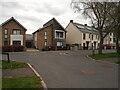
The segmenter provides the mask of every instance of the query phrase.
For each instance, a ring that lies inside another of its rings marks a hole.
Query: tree
[[[81,2],[77,1],[76,3],[76,1],[72,1],[71,4],[71,5],[75,11],[76,12],[82,11],[82,14],[91,20],[92,26],[96,27],[99,33],[100,39],[99,47],[98,49],[98,53],[101,54],[102,52],[104,38],[109,34],[110,31],[111,33],[110,23],[111,25],[110,17],[111,19],[110,15],[112,7],[111,4],[113,2],[98,2],[100,1],[96,2],[92,2],[92,0],[88,1],[90,2]]]
[[[111,22],[112,21],[110,25],[110,26],[114,26],[112,28],[112,32],[113,32],[116,38],[116,52],[119,53],[120,53],[120,45],[119,47],[120,43],[119,45],[120,37],[120,13],[119,15],[120,11],[120,1],[118,2],[116,2],[112,3],[111,8],[112,6],[111,13],[109,13],[111,18]]]

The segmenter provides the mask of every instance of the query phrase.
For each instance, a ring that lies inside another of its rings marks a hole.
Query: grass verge
[[[116,64],[120,64],[120,62],[115,62]]]
[[[40,79],[39,78],[35,76],[30,76],[32,77],[12,77],[6,78],[2,78],[2,86],[3,90],[5,88],[43,88],[40,82]]]
[[[105,53],[101,54],[89,55],[88,56],[96,60],[102,59],[105,58],[111,58],[116,57],[120,57],[120,54],[116,53]]]
[[[9,61],[11,62],[9,64],[7,60],[2,60],[2,65],[0,65],[0,68],[5,69],[12,69],[23,68],[27,68],[29,66],[25,63],[13,61]]]

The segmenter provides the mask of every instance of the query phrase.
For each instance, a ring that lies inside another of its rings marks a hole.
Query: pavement
[[[14,52],[10,53],[10,58],[11,60],[22,61],[29,63],[33,66],[42,77],[46,84],[48,88],[118,88],[118,65],[96,61],[90,59],[86,57],[87,54],[91,54],[93,52],[90,50],[82,50],[78,51],[52,51],[44,52],[40,51],[36,52],[22,52],[18,53]],[[106,50],[108,51],[103,51],[106,52],[116,52],[113,50]],[[6,59],[5,55],[4,57],[3,55],[3,59]]]
[[[35,76],[34,72],[29,68],[19,68],[17,69],[3,69],[2,72],[2,77],[20,77],[31,76]]]

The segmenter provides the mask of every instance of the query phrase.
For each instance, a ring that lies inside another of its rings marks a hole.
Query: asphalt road
[[[80,50],[82,51],[69,51],[43,52],[26,52],[20,53],[22,52],[14,53],[10,53],[10,59],[13,60],[21,61],[29,63],[35,68],[42,77],[46,84],[48,88],[118,88],[118,65],[105,63],[103,62],[94,61],[87,58],[86,55],[91,53],[93,51],[84,50],[86,51]],[[5,56],[3,56],[3,59],[5,59]],[[111,51],[105,51],[107,52],[111,52]]]

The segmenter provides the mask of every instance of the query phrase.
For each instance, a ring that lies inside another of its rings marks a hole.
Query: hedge
[[[20,45],[5,45],[3,46],[2,47],[2,52],[23,52],[25,48],[24,46]]]

